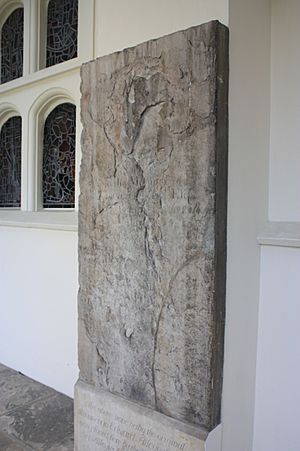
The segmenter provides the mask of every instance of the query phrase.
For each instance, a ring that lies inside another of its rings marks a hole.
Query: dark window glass
[[[0,207],[4,208],[11,207],[21,207],[21,123],[21,117],[16,117],[9,118],[2,127],[0,135]]]
[[[75,179],[75,145],[76,123],[76,107],[68,102],[57,106],[49,115],[46,120],[44,128],[43,159],[43,204],[44,208],[74,208]]]
[[[14,79],[21,77],[23,73],[23,15],[24,17],[23,8],[18,8],[10,15],[2,27],[1,36],[1,83],[5,83]]]
[[[73,58],[77,56],[77,45],[78,23],[78,0],[50,0],[48,6],[47,29],[46,67],[54,65]]]

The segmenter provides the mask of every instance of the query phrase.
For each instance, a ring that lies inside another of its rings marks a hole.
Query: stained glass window
[[[76,109],[74,105],[69,103],[64,103],[57,106],[47,117],[44,128],[43,157],[43,204],[44,208],[74,208],[75,178],[75,145],[76,123]]]
[[[0,134],[0,208],[17,207],[21,207],[21,125],[22,127],[21,117],[16,116],[7,120],[2,127]]]
[[[23,8],[18,8],[10,15],[2,27],[1,34],[1,83],[5,83],[14,79],[21,77],[23,74],[23,39],[24,17]]]
[[[78,0],[50,0],[48,6],[47,29],[46,67],[54,65],[73,58],[77,56],[77,45],[78,23]]]

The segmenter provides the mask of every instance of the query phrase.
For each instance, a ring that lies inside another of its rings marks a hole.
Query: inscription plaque
[[[200,429],[177,421],[151,410],[111,394],[103,390],[95,392],[88,384],[78,382],[76,387],[75,406],[77,414],[75,418],[75,436],[76,451],[185,451],[204,451],[204,441],[207,434]]]

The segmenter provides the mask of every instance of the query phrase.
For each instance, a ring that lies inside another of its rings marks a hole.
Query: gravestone
[[[219,423],[222,380],[226,246],[227,146],[228,30],[216,20],[89,62],[82,67],[82,161],[80,181],[79,236],[80,287],[79,298],[79,358],[80,376],[75,393],[75,449],[79,451],[126,450],[137,451],[202,450],[207,432]]]

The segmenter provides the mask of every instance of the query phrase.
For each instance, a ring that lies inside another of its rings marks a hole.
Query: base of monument
[[[75,387],[75,451],[204,451],[207,432],[199,428],[186,424],[144,407],[103,390],[96,389],[88,384],[78,381]]]

